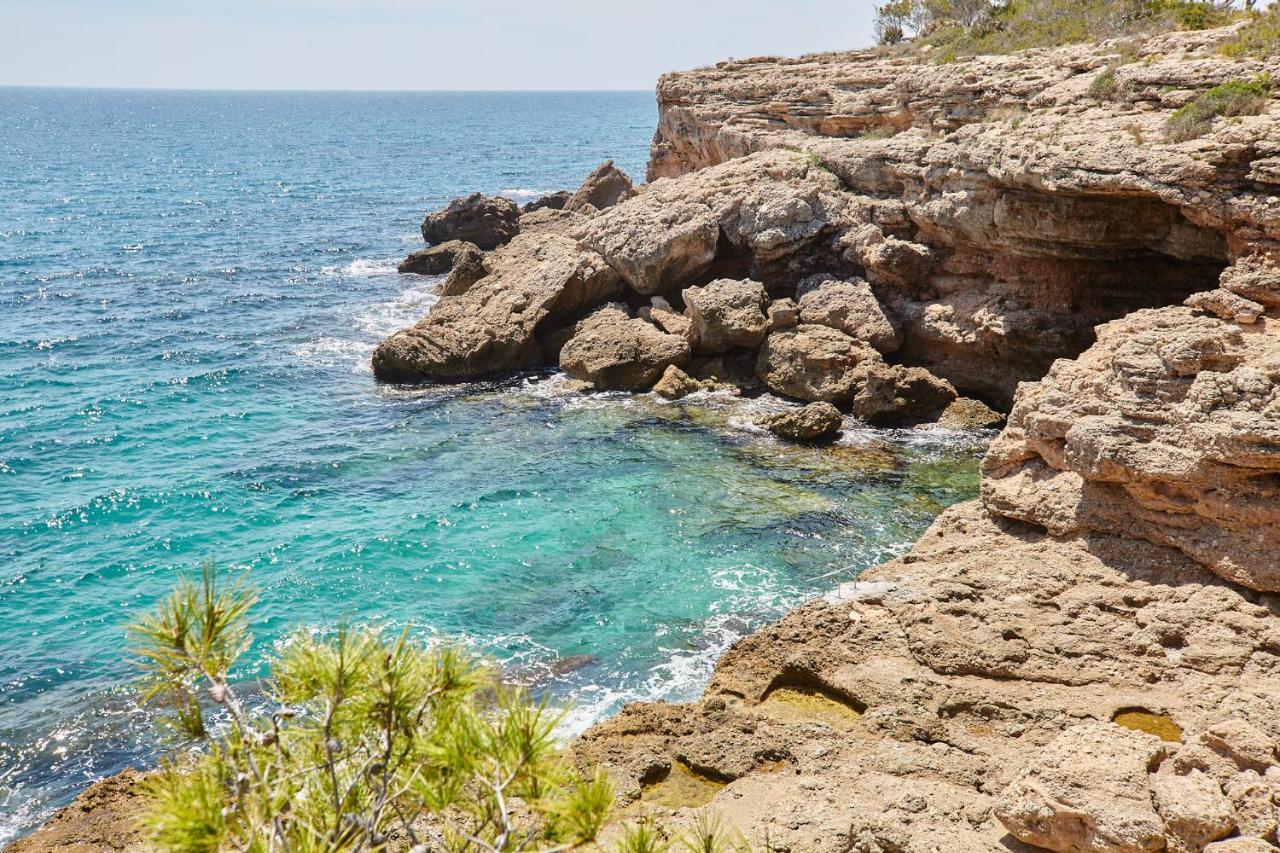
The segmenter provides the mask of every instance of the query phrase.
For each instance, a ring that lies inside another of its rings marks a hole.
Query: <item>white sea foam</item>
[[[416,284],[402,291],[391,299],[374,305],[356,315],[355,322],[358,329],[373,338],[381,339],[400,329],[418,322],[439,299],[437,279],[418,279]]]
[[[510,188],[499,190],[495,195],[506,198],[518,203],[523,203],[535,200],[550,194],[555,190],[547,190],[527,188]]]

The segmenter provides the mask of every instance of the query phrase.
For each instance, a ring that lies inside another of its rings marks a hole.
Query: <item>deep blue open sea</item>
[[[780,403],[712,396],[681,404],[624,395],[578,396],[554,373],[446,389],[403,389],[376,385],[367,363],[377,339],[420,318],[435,298],[436,280],[396,274],[395,262],[419,244],[423,213],[469,190],[506,193],[521,201],[575,184],[606,156],[640,178],[656,117],[651,93],[431,94],[201,93],[0,89],[0,845],[30,829],[94,778],[154,760],[161,745],[135,701],[122,632],[127,621],[208,558],[234,574],[247,570],[263,594],[253,625],[259,641],[244,674],[291,628],[372,619],[463,642],[498,658],[509,672],[572,704],[567,734],[637,698],[692,698],[705,683],[716,657],[735,637],[906,547],[942,506],[974,494],[980,441],[943,433],[852,430],[834,451],[786,448],[749,426],[752,413]],[[554,675],[556,660],[592,655],[581,669]]]

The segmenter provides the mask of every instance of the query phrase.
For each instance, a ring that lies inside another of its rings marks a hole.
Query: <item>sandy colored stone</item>
[[[35,832],[10,844],[6,849],[10,853],[125,853],[141,853],[147,848],[135,824],[144,806],[143,793],[139,784],[144,775],[134,770],[127,770],[93,783],[69,805],[59,811]]]
[[[1236,828],[1236,817],[1231,804],[1213,778],[1197,770],[1185,775],[1157,774],[1150,777],[1154,805],[1164,824],[1166,848],[1171,853],[1199,853],[1207,843],[1224,838]]]
[[[689,203],[663,204],[647,193],[611,208],[587,222],[578,234],[583,245],[599,253],[638,294],[647,295],[669,292],[687,284],[709,266],[714,258],[720,231],[711,210],[704,205]]]
[[[612,303],[599,309],[577,325],[576,331],[560,352],[560,366],[573,378],[592,382],[597,389],[639,391],[651,389],[669,367],[687,363],[691,353],[685,338],[667,334],[644,320],[631,317],[624,304]]]
[[[568,317],[618,294],[621,285],[617,274],[596,254],[580,251],[571,239],[564,237],[541,238],[523,234],[484,258],[487,274],[462,294],[441,299],[418,325],[398,332],[380,343],[373,354],[373,372],[381,379],[392,381],[455,380],[476,378],[539,364],[542,360],[541,346],[535,336],[539,323],[549,318]]]
[[[1075,361],[1059,361],[1041,382],[1023,386],[1004,431],[983,462],[983,500],[991,511],[1042,526],[1059,535],[1102,529],[1175,547],[1229,580],[1257,589],[1280,590],[1280,441],[1280,323],[1271,317],[1245,328],[1180,308],[1141,311],[1099,328],[1097,343]]]
[[[690,376],[674,363],[667,366],[661,377],[652,388],[653,392],[666,399],[673,400],[679,399],[706,388],[707,384]]]
[[[900,348],[902,340],[900,331],[876,298],[864,280],[841,280],[829,274],[808,277],[799,284],[797,290],[800,323],[823,325],[840,330],[852,337],[867,343],[882,353],[891,353]]]
[[[1003,426],[1006,417],[980,401],[969,398],[960,397],[949,403],[937,420],[938,425],[952,429],[995,429]]]
[[[768,329],[768,320],[763,310],[766,300],[764,288],[759,282],[748,280],[717,279],[703,286],[685,289],[681,295],[686,305],[686,312],[693,325],[697,343],[696,348],[700,354],[716,354],[740,347],[753,349],[762,342]]]
[[[802,400],[836,403],[847,402],[860,390],[869,365],[883,366],[883,362],[877,352],[867,344],[856,340],[839,331],[825,326],[803,325],[769,334],[760,350],[756,373],[769,389],[776,393]]]
[[[450,259],[450,269],[447,277],[440,287],[441,296],[455,296],[466,292],[474,284],[487,274],[484,264],[484,252],[473,244],[461,243]]]
[[[429,244],[440,244],[455,240],[469,242],[486,251],[494,249],[509,242],[519,231],[520,208],[513,202],[500,196],[484,196],[478,192],[467,197],[452,200],[446,207],[427,216],[421,227],[424,240]]]
[[[585,209],[602,210],[609,208],[633,194],[633,187],[631,179],[625,172],[615,166],[613,160],[606,160],[587,177],[572,196],[565,201],[564,208],[571,211],[580,211]]]
[[[816,402],[790,409],[762,418],[759,424],[778,436],[792,441],[805,442],[825,441],[834,438],[839,432],[842,425],[842,415],[836,407],[827,402]]]

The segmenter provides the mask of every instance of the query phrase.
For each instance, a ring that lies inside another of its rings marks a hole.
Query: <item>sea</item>
[[[125,626],[205,562],[258,587],[253,646],[237,674],[250,684],[291,632],[371,621],[430,642],[461,642],[563,708],[566,738],[634,700],[696,698],[721,652],[742,635],[905,549],[944,507],[977,494],[977,461],[989,436],[932,430],[877,430],[853,423],[829,450],[782,445],[752,423],[786,401],[705,392],[674,404],[648,395],[582,394],[551,369],[454,387],[398,387],[375,382],[368,361],[378,339],[419,319],[437,298],[438,279],[397,274],[396,262],[421,245],[421,217],[454,197],[481,190],[524,202],[577,183],[606,157],[641,180],[657,115],[652,93],[264,93],[10,89],[0,89],[0,846],[31,830],[93,780],[180,749],[138,702],[136,665],[127,652]]]

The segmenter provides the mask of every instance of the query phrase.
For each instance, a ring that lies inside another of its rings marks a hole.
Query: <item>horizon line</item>
[[[219,93],[283,93],[372,94],[567,94],[654,93],[653,88],[615,88],[475,89],[462,89],[328,88],[216,87],[123,86],[87,85],[14,84],[0,83],[0,89],[121,92]]]

